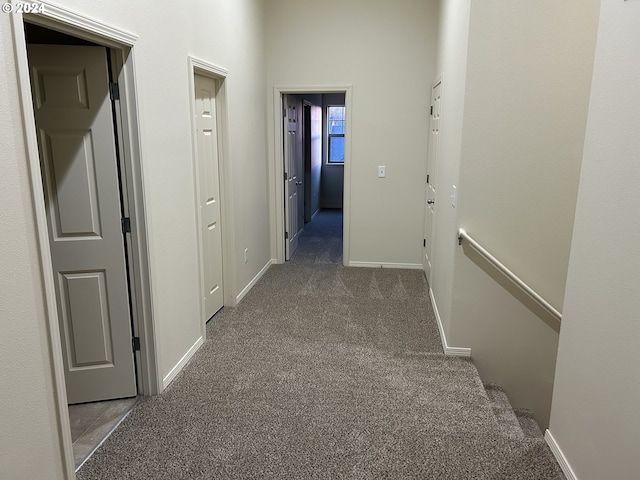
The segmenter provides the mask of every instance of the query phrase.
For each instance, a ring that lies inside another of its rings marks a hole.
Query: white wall
[[[434,291],[449,345],[470,348],[483,380],[501,382],[515,407],[531,408],[542,426],[548,423],[559,326],[469,249],[456,247],[453,219],[517,274],[561,311],[564,291],[587,110],[599,4],[598,0],[556,2],[548,0],[540,2],[497,1],[470,4],[465,85],[461,87],[462,60],[452,60],[454,53],[464,53],[465,34],[459,30],[457,42],[445,30],[441,64],[452,69],[453,76],[444,71],[443,106],[454,101],[454,131],[447,132],[446,110],[442,116],[442,134],[452,136],[445,143],[451,155],[442,157],[444,176],[438,179],[437,212],[437,240],[434,258]],[[458,16],[454,25],[461,29],[467,19],[468,2],[446,2],[444,22]],[[450,207],[449,196],[456,169],[455,142],[462,123],[457,208]],[[460,89],[464,88],[464,111],[460,122]],[[455,91],[446,90],[450,77]]]
[[[228,69],[227,87],[229,111],[230,159],[235,195],[231,199],[235,222],[233,226],[240,252],[249,247],[249,263],[239,261],[234,265],[237,284],[226,286],[239,293],[269,260],[267,196],[264,114],[265,110],[264,90],[263,3],[256,0],[205,2],[179,8],[169,4],[149,6],[121,0],[105,3],[97,3],[85,0],[68,0],[59,3],[73,10],[136,34],[139,38],[134,48],[137,81],[145,194],[149,227],[150,260],[153,307],[159,351],[161,378],[168,374],[200,336],[200,325],[196,217],[194,194],[191,125],[190,120],[187,60],[188,53]]]
[[[0,401],[0,478],[31,478],[54,479],[63,477],[59,431],[53,398],[51,353],[47,347],[45,308],[39,263],[29,177],[20,120],[20,111],[15,70],[15,62],[10,36],[11,28],[8,14],[0,16],[0,132],[0,145],[2,173],[0,177],[0,276],[0,382],[2,389]]]
[[[96,2],[88,0],[61,0],[56,3],[77,12],[138,35],[139,39],[134,48],[145,194],[147,206],[153,308],[161,379],[169,373],[201,335],[196,218],[189,90],[188,53],[228,69],[227,89],[229,113],[229,158],[233,181],[233,227],[239,252],[249,247],[249,262],[235,261],[236,284],[225,286],[238,294],[270,260],[269,238],[265,117],[266,113],[263,2],[259,0],[228,0],[217,2],[194,2],[177,7],[173,4],[124,1]],[[17,106],[18,93],[14,75],[13,41],[7,15],[2,14],[0,33],[2,68],[0,73],[2,142],[3,187],[0,191],[3,248],[0,254],[2,291],[2,384],[8,387],[2,397],[3,433],[1,440],[2,468],[11,463],[11,478],[60,478],[60,450],[55,431],[49,361],[46,350],[46,334],[31,204],[21,128]]]
[[[509,1],[473,4],[471,10],[461,175],[459,189],[461,225],[485,244],[517,272],[521,272],[531,286],[558,308],[562,306],[585,127],[599,4],[599,0],[517,2],[517,8]]]
[[[637,354],[640,350],[640,294],[640,249],[640,92],[637,87],[640,76],[640,53],[636,47],[640,44],[640,2],[603,0],[602,4],[589,113],[566,290],[550,425],[550,430],[580,480],[609,478],[623,480],[637,479],[640,471],[639,447],[640,443],[640,386]]]
[[[461,153],[468,45],[470,10],[470,0],[442,0],[440,7],[439,32],[436,75],[442,75],[442,98],[437,171],[429,172],[435,177],[438,196],[436,200],[436,215],[434,219],[433,232],[432,271],[430,287],[447,336],[451,325],[451,309],[453,288],[454,264],[457,247],[456,239],[458,226],[457,210],[452,207],[447,195],[451,185],[458,185]]]
[[[392,2],[364,0],[309,2],[293,0],[268,0],[266,9],[267,91],[272,96],[273,86],[294,86],[353,85],[351,169],[350,261],[421,264],[428,120],[429,86],[434,76],[438,10],[436,1],[401,0]],[[274,154],[273,100],[269,104],[269,153]],[[387,165],[387,179],[377,179],[377,165]]]

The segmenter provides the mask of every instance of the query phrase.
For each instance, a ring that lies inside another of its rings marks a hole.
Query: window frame
[[[346,106],[339,104],[337,105],[326,105],[326,120],[327,118],[326,133],[327,144],[326,163],[328,165],[335,165],[337,166],[344,165],[344,152],[342,161],[332,161],[330,156],[331,152],[331,142],[332,138],[345,138],[346,120]],[[343,108],[343,133],[330,133],[330,121],[329,110],[332,108]]]

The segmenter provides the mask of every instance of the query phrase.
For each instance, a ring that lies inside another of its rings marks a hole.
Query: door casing
[[[270,166],[271,203],[272,221],[275,227],[272,231],[272,254],[276,263],[285,263],[285,228],[284,221],[285,217],[284,164],[283,138],[284,133],[282,117],[283,95],[292,94],[318,94],[345,93],[345,107],[347,112],[345,126],[345,152],[344,175],[343,212],[343,265],[348,267],[350,255],[350,215],[351,151],[352,85],[329,85],[325,86],[274,86],[273,97],[273,115],[274,135],[273,139],[274,153]]]
[[[58,323],[57,305],[41,174],[34,114],[33,110],[24,26],[25,21],[99,44],[109,48],[117,81],[120,87],[120,99],[116,107],[116,119],[122,163],[123,193],[128,201],[125,206],[125,214],[131,218],[131,235],[126,254],[129,260],[133,326],[133,335],[140,338],[140,350],[136,352],[136,369],[139,394],[152,395],[159,393],[162,387],[158,367],[151,297],[148,247],[139,133],[133,48],[137,40],[137,36],[96,20],[55,5],[47,4],[45,11],[39,14],[10,15],[15,54],[18,85],[35,220],[46,311],[46,336],[52,364],[52,379],[57,428],[63,455],[63,466],[67,478],[75,478],[75,468],[67,404],[64,370]]]
[[[224,306],[236,306],[238,302],[230,286],[235,285],[236,255],[236,248],[234,240],[233,213],[232,201],[233,195],[233,184],[230,174],[228,138],[227,77],[229,72],[224,68],[193,56],[189,55],[187,72],[189,88],[189,103],[191,111],[192,131],[194,186],[194,207],[198,212],[200,199],[199,162],[197,151],[197,144],[195,118],[195,88],[194,75],[201,75],[215,80],[217,85],[215,109],[218,150],[218,171],[219,175],[222,233],[222,249]],[[205,317],[204,294],[205,290],[204,273],[202,262],[204,256],[201,235],[197,235],[199,262],[199,286],[201,318]],[[204,320],[201,324],[203,341],[206,337],[206,325]],[[199,212],[197,216],[198,226],[198,233],[202,228],[202,219]]]

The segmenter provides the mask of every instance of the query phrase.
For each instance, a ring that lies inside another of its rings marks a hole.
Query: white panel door
[[[205,322],[211,318],[223,305],[223,276],[222,253],[222,238],[220,221],[221,211],[220,203],[219,168],[215,99],[216,93],[216,81],[210,78],[196,74],[194,78],[197,149],[199,180],[199,203],[201,223],[201,235],[203,251],[203,258]]]
[[[284,110],[284,159],[285,181],[285,257],[288,261],[298,248],[299,234],[302,230],[304,221],[303,210],[304,201],[302,188],[303,182],[302,154],[301,129],[300,123],[301,115],[301,103],[285,95],[283,98]]]
[[[109,95],[106,49],[102,47],[74,46],[30,45],[28,49],[33,99],[40,154],[59,317],[68,401],[76,403],[132,396],[137,394],[133,352],[127,276],[121,218],[120,192],[111,101]]]
[[[429,142],[427,165],[427,188],[425,214],[425,224],[423,256],[423,265],[427,279],[431,285],[431,275],[434,249],[433,248],[433,225],[435,214],[436,184],[438,159],[438,150],[440,127],[441,103],[441,91],[442,85],[441,80],[436,80],[432,87],[431,94],[431,106],[432,108],[430,121]]]

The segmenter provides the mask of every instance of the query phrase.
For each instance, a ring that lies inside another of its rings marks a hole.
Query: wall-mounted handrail
[[[509,269],[493,255],[483,247],[462,228],[460,228],[458,238],[460,246],[462,244],[462,240],[466,240],[474,249],[484,257],[504,275],[516,285],[525,293],[538,303],[559,321],[562,319],[562,314],[547,301]]]

